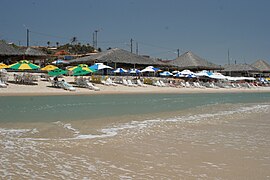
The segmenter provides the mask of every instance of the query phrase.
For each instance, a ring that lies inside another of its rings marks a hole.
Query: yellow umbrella
[[[53,70],[58,69],[58,67],[53,65],[48,65],[40,69],[42,70],[49,71]]]
[[[0,69],[4,69],[10,67],[6,65],[7,64],[1,63],[0,64]]]
[[[17,70],[24,70],[29,69],[29,70],[33,69],[31,70],[35,69],[39,69],[40,67],[34,64],[29,62],[30,61],[24,60],[22,60],[18,62],[11,65],[9,65],[9,68]]]
[[[75,66],[68,69],[70,71],[74,71],[81,70],[90,72],[94,72],[94,70],[89,68],[90,67],[86,64],[80,64],[77,66]]]

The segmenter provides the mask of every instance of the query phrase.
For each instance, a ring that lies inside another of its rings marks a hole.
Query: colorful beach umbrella
[[[90,72],[95,72],[96,70],[92,68],[91,68],[86,64],[79,64],[79,65],[72,67],[67,70],[72,71],[73,71],[77,69],[80,70],[82,69]]]
[[[140,71],[143,72],[155,72],[159,70],[159,68],[154,68],[153,66],[149,66]]]
[[[18,62],[11,65],[9,65],[9,68],[16,70],[32,70],[41,68],[39,66],[29,62],[28,60],[22,60]]]
[[[53,60],[52,64],[69,64],[69,62],[65,60],[59,59],[54,61]]]
[[[118,68],[112,72],[116,73],[127,73],[128,71],[122,68]]]
[[[163,71],[165,72],[160,73],[160,76],[172,76],[173,74],[172,73],[168,71]]]
[[[94,71],[91,71],[88,67],[88,69],[80,67],[76,67],[75,70],[74,68],[71,74],[71,75],[76,76],[82,76],[90,73]]]
[[[10,68],[9,67],[9,66],[3,63],[0,63],[0,69]]]
[[[51,76],[57,76],[65,74],[67,74],[67,70],[59,69],[60,68],[53,70],[52,70],[48,72],[48,75]]]
[[[136,69],[130,69],[129,72],[131,74],[136,74],[140,73],[140,70]]]
[[[72,71],[71,74],[71,75],[76,76],[80,76],[88,74],[92,72],[95,72],[96,70],[89,68],[90,67],[86,64],[79,64],[79,65],[72,67],[67,70]]]
[[[90,69],[93,69],[97,71],[103,69],[114,69],[112,67],[105,65],[102,63],[95,63],[94,65],[90,66]]]
[[[48,65],[40,69],[45,71],[49,71],[53,70],[58,69],[58,67],[53,65]]]

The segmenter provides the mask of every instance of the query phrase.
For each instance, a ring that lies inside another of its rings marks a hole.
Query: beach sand
[[[128,87],[120,84],[117,86],[108,86],[101,84],[94,84],[101,89],[99,91],[95,91],[84,88],[76,87],[76,85],[71,83],[75,82],[74,81],[74,77],[65,77],[64,79],[68,82],[72,84],[76,89],[76,91],[68,91],[60,88],[56,88],[52,86],[50,82],[38,80],[35,85],[31,85],[17,84],[10,82],[7,88],[0,88],[0,96],[35,96],[58,95],[75,95],[108,94],[117,94],[140,93],[226,93],[249,92],[270,92],[270,87],[246,88],[221,88],[217,89],[211,88],[203,88],[205,89],[197,88],[190,88],[164,87],[160,87],[149,85],[146,87]]]

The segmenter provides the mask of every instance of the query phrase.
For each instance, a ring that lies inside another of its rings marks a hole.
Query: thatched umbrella
[[[190,51],[183,54],[177,58],[167,63],[177,67],[179,69],[200,70],[218,70],[222,69],[221,66],[217,65],[206,60],[196,55]]]

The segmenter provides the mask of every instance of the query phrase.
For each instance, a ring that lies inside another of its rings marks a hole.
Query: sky
[[[252,63],[261,58],[270,64],[270,13],[269,9],[270,5],[270,0],[157,0],[41,0],[1,0],[0,13],[0,38],[18,45],[26,45],[26,29],[30,29],[30,46],[45,46],[49,40],[51,45],[55,45],[57,41],[61,44],[71,43],[72,37],[77,37],[78,41],[83,44],[93,44],[93,34],[97,29],[98,45],[103,51],[109,48],[119,48],[131,51],[131,39],[133,39],[133,51],[135,54],[137,48],[140,55],[148,55],[155,58],[170,59],[175,59],[177,56],[177,49],[179,49],[180,55],[190,50],[197,55],[211,62],[221,65],[232,63]]]

